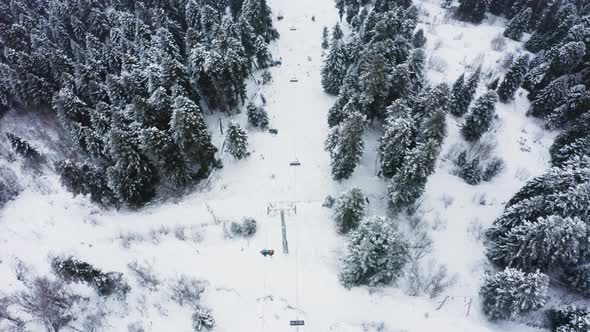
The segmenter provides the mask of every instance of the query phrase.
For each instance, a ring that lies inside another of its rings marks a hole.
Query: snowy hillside
[[[51,256],[73,256],[105,271],[122,272],[131,289],[125,301],[110,299],[102,302],[90,287],[75,283],[71,287],[88,298],[85,308],[77,308],[80,323],[93,314],[104,317],[103,327],[87,328],[74,321],[70,324],[80,331],[191,331],[193,308],[179,305],[171,299],[171,286],[181,275],[201,280],[205,288],[199,305],[210,309],[216,323],[215,331],[292,331],[291,320],[306,321],[297,331],[409,331],[426,332],[543,331],[520,322],[491,322],[481,311],[479,290],[484,274],[493,269],[485,255],[483,232],[503,213],[505,203],[529,180],[544,173],[550,166],[549,149],[557,134],[544,129],[543,122],[525,114],[530,105],[524,90],[520,88],[514,102],[496,105],[497,121],[483,139],[495,145],[494,155],[503,157],[506,167],[491,181],[472,186],[456,175],[453,159],[468,146],[460,134],[461,120],[447,114],[447,137],[416,214],[424,221],[417,225],[404,213],[395,218],[402,231],[410,235],[418,229],[432,239],[432,250],[418,263],[423,271],[443,265],[452,283],[433,299],[424,293],[412,297],[408,272],[393,286],[343,288],[337,277],[347,238],[337,233],[332,210],[321,205],[328,194],[335,197],[356,186],[369,198],[367,215],[388,216],[387,182],[379,174],[378,148],[383,124],[376,120],[364,134],[365,152],[351,179],[339,181],[332,180],[329,154],[323,148],[329,129],[326,116],[337,98],[323,92],[320,73],[326,52],[320,45],[324,26],[331,27],[340,20],[333,0],[271,0],[274,23],[281,37],[270,43],[270,52],[283,64],[269,68],[273,81],[267,85],[260,84],[262,70],[256,70],[247,85],[247,95],[260,103],[264,97],[271,127],[279,132],[274,135],[248,124],[245,106],[240,114],[206,112],[205,120],[224,165],[185,196],[153,202],[140,209],[102,209],[83,196],[74,196],[62,186],[58,175],[48,169],[31,178],[22,192],[0,211],[0,295],[25,289],[15,270],[37,277],[51,273]],[[485,93],[485,84],[506,72],[506,54],[526,52],[521,43],[507,39],[504,46],[494,49],[494,40],[503,33],[507,20],[491,15],[479,26],[457,21],[440,7],[440,0],[414,0],[419,12],[419,27],[425,30],[426,77],[430,83],[453,83],[465,70],[470,73],[482,65],[482,83],[476,95]],[[248,157],[239,161],[222,149],[229,120],[235,120],[248,131]],[[231,222],[239,222],[245,217],[257,220],[257,233],[249,239],[230,234]],[[283,252],[281,218],[276,207],[284,207],[289,254]],[[29,331],[44,331],[43,322],[30,320]],[[260,250],[274,249],[274,257],[262,257]],[[153,275],[152,283],[146,281],[145,275]],[[290,165],[297,160],[301,166]]]

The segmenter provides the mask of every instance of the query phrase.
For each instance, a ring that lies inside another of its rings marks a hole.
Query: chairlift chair
[[[293,83],[298,82],[298,79],[295,77],[291,77],[289,81]]]
[[[290,166],[301,166],[301,164],[298,159],[296,159],[290,162]]]

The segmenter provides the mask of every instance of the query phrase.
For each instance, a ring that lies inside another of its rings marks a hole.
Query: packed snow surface
[[[449,154],[463,144],[459,132],[460,121],[448,115],[448,135],[435,173],[430,177],[420,210],[428,224],[434,244],[433,259],[458,277],[457,282],[436,299],[406,296],[403,286],[376,288],[357,287],[347,291],[338,281],[339,259],[345,250],[345,238],[336,233],[330,210],[320,206],[327,194],[335,196],[352,187],[359,187],[370,197],[369,214],[383,215],[387,213],[385,196],[387,182],[377,176],[377,153],[379,124],[373,124],[366,134],[366,152],[352,178],[340,183],[331,180],[329,155],[324,150],[323,143],[328,132],[327,113],[335,98],[324,94],[319,81],[322,61],[321,37],[323,26],[332,27],[338,20],[333,0],[271,0],[274,15],[283,14],[284,20],[274,22],[282,37],[273,45],[273,57],[282,59],[282,65],[270,69],[274,80],[270,85],[249,84],[249,95],[265,95],[272,128],[278,129],[277,136],[249,127],[249,158],[239,161],[226,154],[222,155],[224,168],[215,173],[192,194],[136,210],[103,211],[82,197],[74,197],[59,185],[56,174],[42,174],[14,201],[0,212],[0,278],[5,292],[23,287],[13,274],[16,257],[32,267],[31,273],[39,275],[49,273],[49,255],[73,255],[106,271],[119,271],[124,273],[132,288],[126,305],[114,301],[108,303],[108,331],[128,331],[128,325],[140,321],[146,331],[191,331],[191,309],[180,307],[169,299],[167,283],[175,277],[185,275],[209,282],[202,304],[211,309],[217,323],[216,331],[293,331],[288,321],[298,319],[306,321],[299,331],[467,331],[528,331],[533,329],[517,323],[494,324],[487,321],[479,309],[478,287],[487,266],[481,234],[502,211],[504,203],[531,177],[541,174],[548,166],[548,148],[555,136],[524,115],[529,103],[521,92],[513,104],[497,106],[498,119],[492,134],[497,142],[495,154],[506,159],[506,169],[491,182],[472,187],[451,173]],[[522,52],[520,43],[508,41],[504,51],[492,51],[491,43],[503,30],[504,21],[489,19],[479,26],[460,23],[446,17],[437,0],[415,2],[421,10],[421,25],[428,37],[427,56],[428,78],[433,82],[453,82],[465,69],[472,70],[481,63],[484,73],[498,69],[506,53]],[[138,284],[126,265],[136,261],[143,265],[151,265],[162,282],[157,290],[149,291]],[[228,225],[245,217],[254,217],[258,222],[258,233],[249,240],[226,237]],[[296,213],[285,213],[289,254],[283,254],[280,216],[267,211],[272,202],[295,202]],[[216,144],[221,148],[224,139],[219,130],[220,116],[225,128],[229,118],[217,114],[209,115],[208,121]],[[275,249],[275,257],[265,258],[258,252],[263,249]],[[243,112],[234,119],[246,126],[246,116]],[[289,166],[296,159],[302,166]]]

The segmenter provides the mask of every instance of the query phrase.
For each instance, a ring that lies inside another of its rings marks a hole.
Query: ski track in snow
[[[337,280],[338,260],[344,249],[344,238],[336,234],[329,210],[320,206],[327,193],[335,196],[354,185],[360,187],[370,198],[369,214],[386,214],[386,182],[376,176],[376,152],[379,134],[378,128],[370,128],[366,135],[366,151],[360,165],[350,180],[337,183],[331,179],[329,154],[322,147],[328,131],[327,113],[335,98],[325,94],[320,85],[321,35],[324,26],[332,27],[338,19],[333,0],[271,0],[274,15],[283,14],[284,20],[274,22],[282,37],[273,45],[273,57],[282,59],[283,65],[271,69],[273,83],[259,90],[265,96],[272,127],[280,132],[275,136],[249,127],[250,157],[239,162],[223,154],[224,168],[215,174],[206,188],[177,200],[149,206],[139,211],[101,211],[82,197],[74,198],[60,186],[56,174],[44,175],[36,180],[49,189],[42,191],[32,185],[0,213],[0,275],[5,291],[22,287],[15,277],[12,265],[15,257],[31,265],[35,274],[49,273],[48,255],[72,254],[105,270],[124,272],[132,288],[127,305],[109,301],[108,331],[126,331],[129,323],[141,321],[146,331],[190,331],[191,309],[180,307],[169,300],[166,282],[182,274],[209,281],[202,303],[211,308],[218,324],[215,331],[293,331],[288,320],[304,318],[306,326],[298,331],[374,331],[379,322],[384,322],[387,331],[529,331],[534,329],[514,323],[491,324],[480,312],[477,293],[486,265],[482,240],[475,237],[479,226],[485,230],[502,211],[503,204],[531,177],[541,174],[548,166],[548,148],[554,137],[533,120],[525,117],[528,101],[521,93],[513,105],[498,105],[498,119],[495,134],[498,140],[497,154],[507,161],[505,172],[489,183],[472,187],[450,173],[452,164],[444,158],[454,145],[462,141],[458,129],[461,122],[449,115],[447,138],[435,173],[429,179],[422,206],[434,243],[434,258],[459,276],[458,283],[437,299],[407,296],[397,287],[344,289]],[[427,61],[433,54],[447,62],[448,67],[444,73],[429,70],[427,77],[434,82],[445,81],[452,83],[468,64],[481,61],[484,71],[497,67],[503,53],[490,50],[491,40],[503,31],[503,20],[475,26],[444,19],[444,12],[435,0],[415,2],[423,11],[420,24],[428,36]],[[290,255],[282,255],[280,220],[278,216],[267,216],[267,205],[273,201],[297,201],[297,215],[287,215],[287,224]],[[127,264],[135,261],[151,263],[163,282],[158,292],[141,289],[127,268]],[[224,238],[224,226],[245,216],[254,217],[258,222],[258,233],[250,240]],[[207,119],[217,145],[221,147],[223,139],[218,130],[219,116],[225,125],[229,119],[216,113]],[[181,241],[173,236],[177,225],[184,225],[191,240]],[[275,249],[275,257],[265,259],[258,252],[264,248]],[[520,43],[508,41],[507,50],[521,49]],[[245,127],[247,122],[244,112],[234,118]],[[442,196],[452,197],[452,203],[445,207]],[[121,237],[134,236],[127,248]],[[288,163],[297,158],[301,167],[290,167]],[[451,297],[439,311],[439,303],[446,296]],[[466,316],[468,299],[472,300],[470,315]],[[259,88],[251,81],[249,95]],[[296,299],[296,274],[299,286]]]

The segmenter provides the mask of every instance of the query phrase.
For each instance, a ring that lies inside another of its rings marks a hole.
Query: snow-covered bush
[[[481,287],[480,292],[482,299],[483,311],[492,319],[510,319],[526,313],[540,309],[545,305],[549,280],[548,276],[540,272],[530,273],[526,273],[520,270],[511,268],[506,268],[505,270],[486,277]]]
[[[409,270],[408,283],[409,281],[408,290],[408,295],[413,296],[427,295],[431,298],[435,298],[440,295],[443,291],[456,282],[457,277],[454,275],[450,276],[445,265],[440,265],[436,266],[433,261],[430,261],[424,266],[418,262],[413,262]]]
[[[352,188],[352,189],[340,196],[337,200],[335,204],[334,217],[339,234],[345,234],[357,228],[366,211],[366,197],[359,188]]]
[[[347,246],[347,253],[343,259],[339,277],[340,281],[346,288],[361,285],[375,286],[381,284],[388,284],[396,282],[403,270],[408,260],[409,245],[407,241],[390,219],[382,217],[367,217],[361,223],[358,228],[351,233]]]
[[[6,203],[14,198],[19,194],[22,189],[18,182],[18,179],[14,172],[8,168],[2,167],[0,169],[0,208],[2,208]]]
[[[25,285],[27,289],[17,293],[13,297],[14,304],[19,309],[43,323],[48,331],[58,332],[68,325],[75,317],[72,313],[72,308],[77,301],[78,297],[71,293],[63,282],[59,280],[53,280],[46,277],[38,277]]]
[[[213,329],[215,325],[215,321],[211,313],[208,309],[197,306],[192,316],[192,323],[193,331],[198,332],[205,331],[209,331]]]
[[[233,222],[231,223],[230,230],[232,234],[236,236],[249,237],[253,236],[256,232],[257,228],[257,221],[252,218],[245,218],[241,223]]]
[[[52,259],[51,266],[55,274],[67,282],[81,282],[86,283],[96,289],[99,295],[104,296],[116,295],[120,298],[124,298],[130,289],[123,277],[121,273],[115,272],[109,272],[105,273],[88,263],[71,258],[73,257],[65,258],[56,257]]]
[[[196,306],[198,303],[202,294],[205,290],[205,282],[189,277],[183,274],[181,277],[173,281],[169,286],[170,290],[170,297],[173,301],[182,306],[186,304],[187,305]]]
[[[155,291],[159,289],[160,281],[153,270],[153,267],[147,262],[141,265],[136,261],[135,262],[129,263],[128,267],[135,276],[137,281],[142,287],[146,288],[151,291]]]
[[[487,182],[491,181],[494,177],[501,173],[505,166],[503,159],[499,158],[494,158],[490,161],[489,161],[487,165],[486,165],[482,175],[482,179]]]
[[[328,208],[332,208],[335,202],[335,200],[331,195],[327,195],[324,200],[322,204],[322,206]]]
[[[558,332],[585,332],[590,331],[590,312],[586,308],[570,306],[560,310],[551,311],[550,315],[553,331]]]

